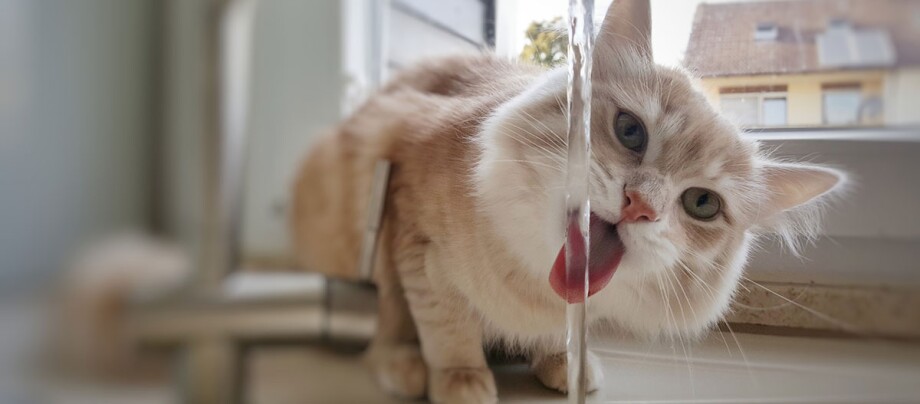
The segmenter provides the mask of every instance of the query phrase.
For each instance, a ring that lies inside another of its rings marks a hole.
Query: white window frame
[[[786,125],[788,125],[788,119],[789,115],[788,110],[788,92],[742,92],[738,93],[719,93],[720,111],[722,102],[726,99],[755,98],[757,99],[757,124],[753,127],[764,127],[764,114],[763,107],[765,99],[771,99],[782,98],[786,100]],[[772,125],[768,127],[779,127],[783,125]]]
[[[341,30],[343,93],[341,108],[342,117],[348,116],[353,111],[386,80],[385,56],[387,52],[388,14],[384,11],[389,9],[391,0],[343,0],[341,4],[342,15]]]
[[[861,86],[854,86],[852,87],[830,88],[822,88],[821,97],[822,122],[824,125],[839,126],[843,126],[860,125],[862,120],[861,115],[861,111],[865,98]],[[856,94],[859,100],[855,113],[855,121],[846,123],[830,123],[828,117],[827,94]]]

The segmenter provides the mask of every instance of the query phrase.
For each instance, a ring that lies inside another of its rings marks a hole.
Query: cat
[[[483,344],[494,340],[528,355],[534,375],[546,386],[565,392],[567,386],[564,338],[566,284],[557,258],[563,254],[567,70],[548,70],[479,54],[430,61],[403,71],[352,115],[320,139],[309,152],[294,184],[291,225],[294,249],[302,266],[337,278],[354,279],[373,166],[381,158],[394,162],[374,279],[379,291],[379,325],[366,356],[382,388],[405,397],[428,397],[435,402],[496,402],[496,385],[483,353]],[[645,337],[679,336],[693,338],[711,327],[726,311],[757,236],[773,231],[794,240],[797,234],[817,232],[817,208],[841,187],[846,175],[831,168],[771,160],[755,141],[745,137],[713,108],[685,71],[656,65],[652,58],[648,0],[616,0],[608,10],[597,36],[593,57],[592,160],[590,168],[592,297],[589,306],[589,323],[607,322],[626,332]],[[597,389],[603,378],[594,357],[589,362],[589,389]]]
[[[166,368],[162,356],[143,354],[135,345],[135,341],[131,338],[127,320],[132,305],[162,299],[176,293],[187,284],[192,272],[191,260],[187,252],[172,243],[144,233],[130,232],[111,235],[88,244],[69,263],[55,287],[53,310],[49,325],[53,338],[50,349],[53,367],[70,374],[107,380],[121,381],[151,379],[163,375]]]

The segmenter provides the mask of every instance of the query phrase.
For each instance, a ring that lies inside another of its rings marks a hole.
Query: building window
[[[720,106],[722,111],[730,120],[743,127],[783,126],[787,124],[787,98],[785,86],[768,86],[764,87],[754,87],[724,88],[720,89]]]
[[[758,23],[756,27],[754,37],[756,41],[768,41],[777,40],[779,31],[777,25],[773,23]]]
[[[827,25],[827,29],[816,36],[818,63],[825,68],[834,68],[847,67],[852,68],[889,67],[894,65],[897,60],[892,38],[888,30],[873,28],[855,28],[848,20],[841,18],[832,18]]]
[[[762,126],[781,126],[787,124],[787,100],[785,96],[779,97],[765,97],[762,101]]]
[[[860,123],[860,109],[862,102],[862,92],[859,84],[827,84],[823,86],[823,123],[827,125],[851,125]]]

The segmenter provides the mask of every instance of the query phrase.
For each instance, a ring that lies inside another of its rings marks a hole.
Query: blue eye
[[[644,152],[647,142],[647,136],[645,128],[639,120],[631,114],[624,112],[620,112],[616,118],[614,126],[614,131],[617,138],[623,146],[632,151],[640,154]]]
[[[705,221],[712,220],[721,210],[721,200],[718,195],[708,189],[700,188],[689,188],[681,195],[682,204],[687,214],[696,219]]]

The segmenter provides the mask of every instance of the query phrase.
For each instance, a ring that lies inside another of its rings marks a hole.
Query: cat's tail
[[[71,263],[57,286],[50,318],[53,334],[49,351],[53,367],[70,373],[114,379],[132,379],[149,376],[151,371],[158,372],[162,364],[157,357],[140,354],[129,336],[127,317],[133,303],[157,299],[178,290],[186,284],[191,273],[189,256],[181,249],[164,241],[147,236],[133,233],[113,236],[89,245]]]
[[[298,172],[292,193],[290,228],[293,254],[302,269],[321,273],[334,278],[349,280],[359,280],[357,267],[362,236],[363,219],[365,219],[374,160],[361,155],[366,149],[357,144],[359,140],[350,137],[337,129],[321,135],[310,149],[303,164]]]

